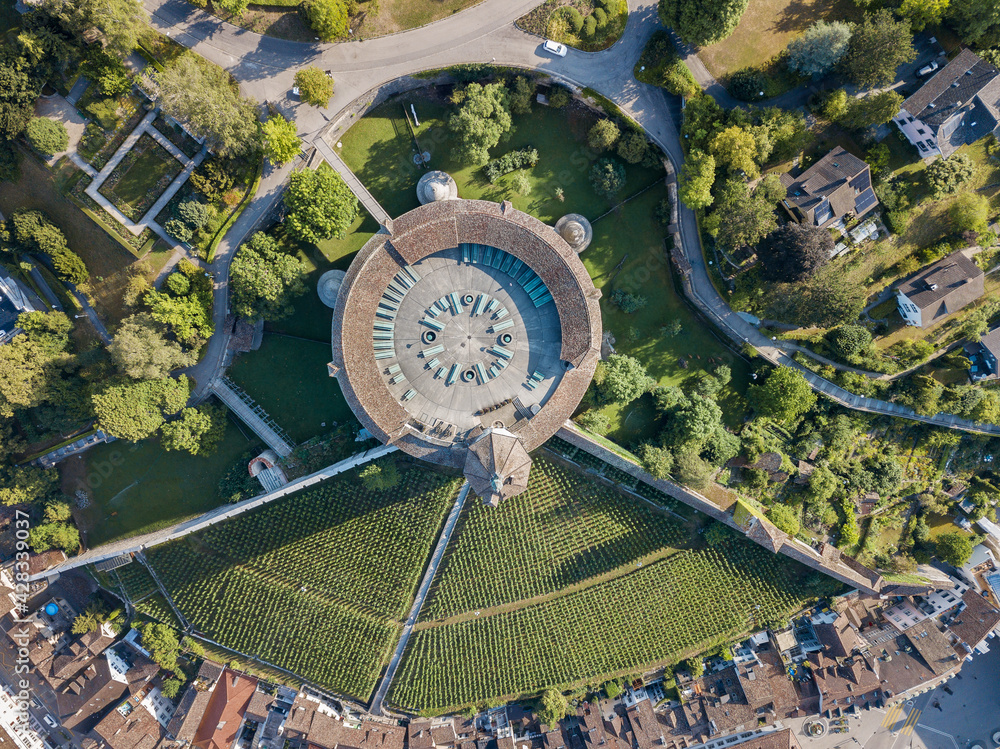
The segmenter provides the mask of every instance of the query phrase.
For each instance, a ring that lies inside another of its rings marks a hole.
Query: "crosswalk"
[[[897,703],[888,709],[881,725],[893,731],[898,731],[904,735],[911,735],[922,711],[917,709],[912,709],[907,713],[903,703]]]

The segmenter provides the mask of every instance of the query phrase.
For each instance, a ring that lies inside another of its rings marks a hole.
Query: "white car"
[[[51,715],[47,714],[43,715],[44,722],[51,728],[58,728],[58,723],[53,719]]]
[[[939,66],[938,62],[932,62],[924,67],[920,69],[917,73],[917,77],[925,77],[933,73],[938,70]]]
[[[543,48],[550,53],[560,57],[565,57],[568,51],[566,46],[551,40],[546,40],[543,45]]]

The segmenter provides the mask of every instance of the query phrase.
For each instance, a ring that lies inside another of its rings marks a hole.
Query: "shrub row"
[[[502,156],[487,163],[483,169],[491,184],[504,175],[518,169],[536,166],[539,156],[537,150],[533,148],[526,148],[520,150],[508,152]]]

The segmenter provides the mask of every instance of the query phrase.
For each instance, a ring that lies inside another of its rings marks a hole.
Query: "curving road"
[[[366,41],[335,44],[305,44],[269,38],[228,24],[182,0],[145,0],[154,27],[231,72],[248,95],[270,103],[297,122],[300,136],[312,142],[357,99],[378,86],[406,75],[461,63],[484,62],[535,69],[600,92],[633,118],[667,154],[677,172],[684,160],[678,130],[679,106],[660,89],[635,81],[631,71],[649,37],[660,27],[654,0],[629,0],[629,18],[623,37],[609,49],[595,54],[570,49],[565,59],[542,53],[541,39],[513,27],[513,21],[538,4],[538,0],[486,0],[460,13],[420,28]],[[737,344],[749,343],[771,363],[799,368],[815,390],[852,409],[909,419],[954,429],[1000,436],[1000,426],[978,423],[950,415],[920,416],[905,406],[851,394],[792,361],[772,340],[734,313],[712,283],[701,248],[698,225],[695,213],[682,204],[679,211],[679,243],[692,268],[686,279],[689,295],[705,314]],[[223,241],[212,267],[216,280],[215,323],[220,330],[226,312],[228,267],[237,246],[277,202],[290,167],[266,173],[258,195]],[[337,90],[327,109],[317,109],[301,103],[290,94],[295,71],[306,64],[333,72]],[[224,362],[226,336],[214,335],[205,356],[192,374],[199,383],[194,395],[204,394],[208,381],[205,376],[219,374]]]

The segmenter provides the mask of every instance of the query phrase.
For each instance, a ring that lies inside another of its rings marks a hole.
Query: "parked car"
[[[560,43],[558,43],[552,40],[546,40],[543,45],[543,48],[550,53],[560,57],[566,57],[568,50],[566,46]]]
[[[925,77],[931,75],[939,69],[939,65],[936,61],[932,61],[931,63],[924,67],[920,69],[917,73],[917,77]]]
[[[52,716],[46,713],[42,716],[44,721],[50,728],[57,728],[58,724],[52,717]]]

